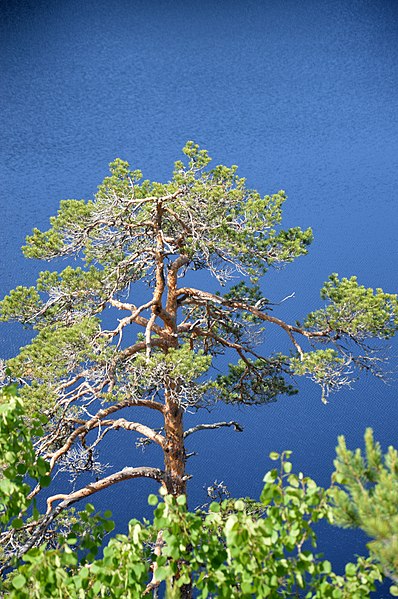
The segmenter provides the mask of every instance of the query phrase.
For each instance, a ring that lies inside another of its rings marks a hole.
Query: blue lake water
[[[332,271],[344,276],[356,274],[362,284],[397,291],[398,89],[398,5],[396,1],[342,0],[205,1],[65,0],[2,0],[0,11],[0,87],[1,257],[0,296],[18,284],[31,284],[42,264],[26,261],[18,250],[34,225],[45,229],[61,198],[90,198],[116,155],[142,169],[146,178],[167,180],[185,142],[191,138],[209,150],[217,163],[237,164],[250,185],[267,194],[285,188],[289,196],[285,211],[285,226],[313,226],[315,239],[308,255],[280,272],[269,273],[264,280],[264,293],[276,301],[295,291],[295,297],[282,305],[280,316],[294,321],[320,305],[319,289]],[[292,449],[295,466],[325,486],[329,482],[337,436],[344,433],[351,448],[361,444],[365,427],[372,426],[382,445],[397,444],[398,398],[396,377],[389,386],[365,377],[352,390],[333,395],[328,406],[321,404],[319,390],[309,383],[300,382],[300,394],[264,408],[220,409],[203,420],[235,417],[246,427],[243,435],[227,431],[199,433],[188,445],[200,453],[189,462],[191,505],[205,501],[203,488],[215,479],[224,480],[233,494],[258,496],[271,450]],[[96,506],[111,507],[121,530],[133,515],[147,514],[146,497],[154,485],[132,481],[96,497]],[[365,552],[362,534],[328,530],[320,534],[320,546],[338,570],[355,553]],[[117,468],[143,463],[159,464],[156,451],[136,455],[132,439],[127,435],[109,441],[105,458]],[[28,337],[18,326],[2,325],[0,332],[0,356],[13,356]],[[277,350],[279,339],[270,332],[266,340],[269,351]],[[374,597],[388,596],[382,588]],[[397,354],[397,343],[393,343],[392,354]]]

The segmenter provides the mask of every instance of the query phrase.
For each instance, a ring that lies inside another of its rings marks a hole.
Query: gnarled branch
[[[133,399],[123,401],[98,411],[95,416],[74,430],[63,445],[63,446],[51,455],[50,466],[50,472],[52,471],[56,463],[71,447],[76,439],[80,436],[85,436],[89,431],[98,427],[103,420],[113,413],[125,408],[134,406],[147,407],[159,411],[163,413],[164,409],[163,405],[153,400],[142,400]],[[32,499],[40,490],[40,485],[36,485],[27,498]],[[146,427],[143,425],[139,425],[139,423],[134,423],[138,426]],[[145,436],[145,432],[138,431],[143,433]],[[147,427],[149,431],[152,430]],[[155,431],[152,432],[156,435]]]

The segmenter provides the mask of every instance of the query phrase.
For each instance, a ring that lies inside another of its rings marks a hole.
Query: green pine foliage
[[[355,276],[348,279],[344,277],[340,282],[338,275],[334,273],[325,284],[321,291],[321,298],[329,303],[325,308],[309,314],[305,323],[306,327],[317,330],[328,329],[334,330],[337,335],[347,335],[360,341],[368,337],[374,337],[382,339],[388,339],[396,333],[398,326],[397,312],[398,302],[396,295],[385,293],[379,288],[375,290],[359,285]]]
[[[335,519],[340,526],[350,528],[361,528],[372,540],[368,545],[371,556],[382,565],[384,573],[395,581],[396,585],[392,586],[392,594],[398,597],[398,451],[390,445],[386,454],[383,454],[380,444],[374,440],[372,429],[367,429],[365,436],[365,450],[363,454],[360,449],[353,451],[347,448],[344,437],[339,437],[335,465],[334,481],[340,485],[334,488],[332,494]]]

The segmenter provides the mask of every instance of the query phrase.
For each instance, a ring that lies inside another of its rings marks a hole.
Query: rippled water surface
[[[267,296],[277,300],[295,291],[295,297],[284,304],[281,316],[294,320],[320,304],[319,289],[331,271],[346,276],[356,273],[363,284],[397,290],[398,88],[398,5],[395,1],[292,0],[199,2],[70,0],[2,2],[0,11],[1,101],[0,129],[1,177],[1,296],[19,283],[30,284],[41,265],[25,261],[18,250],[32,226],[46,227],[61,198],[91,197],[112,159],[119,155],[144,171],[146,178],[167,179],[184,143],[190,138],[205,146],[218,163],[237,163],[250,184],[264,193],[286,188],[289,198],[285,212],[287,225],[313,226],[315,239],[309,255],[283,271],[268,274],[263,287]],[[233,411],[222,409],[215,416],[237,417],[246,428],[241,436],[229,431],[200,433],[189,445],[200,453],[190,462],[192,505],[204,500],[203,486],[215,479],[224,480],[234,494],[258,494],[270,450],[293,449],[296,467],[328,485],[337,435],[344,433],[351,447],[361,444],[365,427],[371,425],[381,443],[398,445],[397,425],[398,403],[396,378],[390,386],[365,378],[350,391],[342,391],[324,407],[314,386],[302,382],[299,396],[283,399],[268,407]],[[131,482],[97,497],[97,505],[111,505],[120,528],[133,515],[147,513],[146,496],[154,487]],[[357,533],[322,533],[320,545],[338,569],[356,552],[364,551],[364,539]],[[115,437],[106,457],[117,467],[142,461],[158,463],[157,453],[135,456],[130,436]],[[12,356],[28,337],[18,327],[3,325],[0,329],[0,356]],[[269,334],[269,350],[276,349],[277,339]]]

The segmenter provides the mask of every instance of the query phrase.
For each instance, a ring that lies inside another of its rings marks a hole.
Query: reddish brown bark
[[[165,482],[168,492],[176,496],[186,493],[185,467],[186,457],[184,444],[183,411],[177,402],[173,400],[171,393],[166,393],[166,399],[164,413],[165,432],[166,442],[164,451],[165,469]]]

